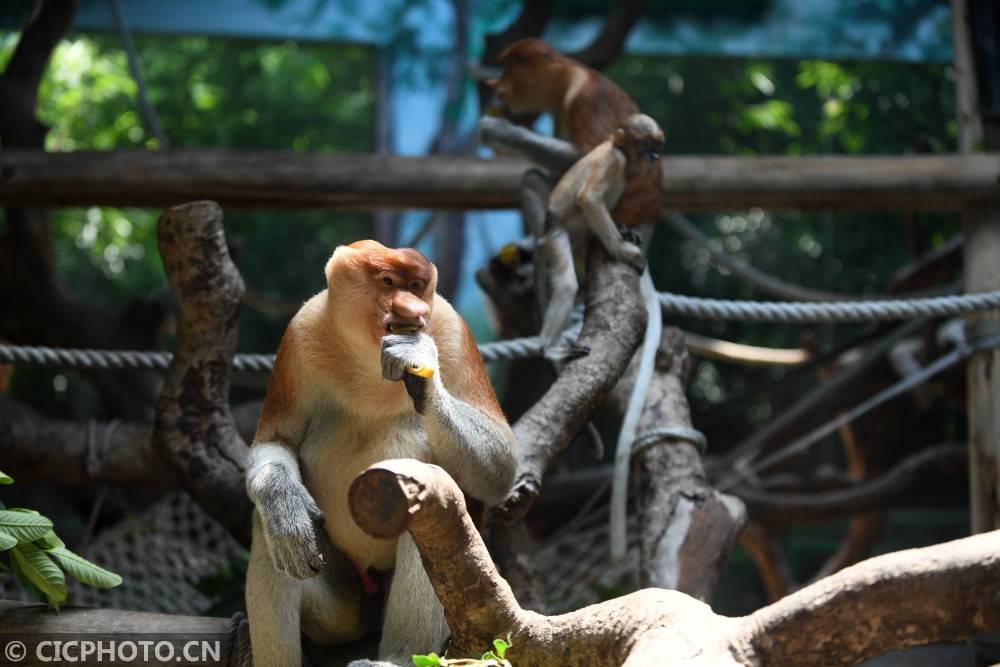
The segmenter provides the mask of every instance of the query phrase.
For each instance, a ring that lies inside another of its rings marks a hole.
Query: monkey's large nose
[[[408,292],[398,291],[393,295],[392,304],[393,315],[408,320],[419,320],[429,314],[430,307],[423,300]]]

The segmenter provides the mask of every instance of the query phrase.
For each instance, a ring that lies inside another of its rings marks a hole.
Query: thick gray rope
[[[825,303],[813,302],[757,302],[698,298],[663,292],[659,293],[659,299],[665,313],[703,319],[798,323],[887,321],[957,316],[1000,307],[1000,290],[980,293],[912,299]],[[0,363],[106,370],[131,369],[166,370],[173,355],[164,352],[54,348],[31,346],[0,345]],[[541,344],[536,336],[480,344],[478,348],[484,361],[493,362],[541,356]],[[233,369],[244,372],[267,373],[273,367],[274,355],[256,354],[236,354],[233,361]]]
[[[839,302],[759,302],[700,298],[661,292],[659,297],[665,313],[702,319],[737,321],[803,323],[891,321],[955,316],[1000,307],[1000,290],[970,294],[910,299]]]
[[[142,369],[163,371],[168,368],[173,354],[166,352],[54,348],[35,346],[0,345],[0,363],[6,363],[50,367],[61,367],[100,370]],[[478,347],[485,362],[500,361],[541,356],[541,346],[536,336],[481,344]],[[256,373],[269,373],[274,364],[274,355],[256,354],[236,354],[233,360],[233,370]]]

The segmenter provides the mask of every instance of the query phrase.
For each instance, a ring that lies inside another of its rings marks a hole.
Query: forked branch
[[[481,538],[466,511],[461,490],[441,468],[411,460],[391,460],[373,465],[355,480],[349,493],[352,516],[364,530],[378,537],[393,537],[408,529],[419,549],[425,566],[452,629],[451,655],[470,655],[510,631],[514,647],[510,657],[520,666],[605,664],[610,665],[733,666],[758,664],[812,666],[851,665],[888,651],[935,641],[957,641],[1000,628],[1000,530],[930,547],[884,555],[855,565],[741,619],[715,615],[707,605],[676,591],[648,589],[566,614],[548,617],[522,609],[492,563]]]

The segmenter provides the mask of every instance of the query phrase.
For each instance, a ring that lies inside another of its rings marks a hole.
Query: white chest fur
[[[348,505],[348,492],[351,483],[361,471],[378,461],[390,458],[411,458],[431,462],[431,452],[420,418],[415,412],[409,415],[377,419],[348,415],[331,410],[327,413],[316,413],[308,428],[300,452],[303,470],[303,481],[326,516],[325,528],[332,542],[349,556],[360,572],[372,567],[382,570],[391,568],[394,562],[396,540],[376,539],[363,532],[351,518]]]

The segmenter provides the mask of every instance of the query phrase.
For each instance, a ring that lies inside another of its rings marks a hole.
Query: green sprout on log
[[[20,586],[35,598],[56,610],[67,599],[66,572],[83,583],[98,588],[112,588],[122,583],[121,576],[100,567],[69,550],[53,529],[53,522],[34,510],[23,508],[7,508],[0,502],[0,551],[6,551],[10,553],[9,567],[0,562],[0,577],[11,570]],[[0,484],[9,485],[15,480],[0,471]]]
[[[412,655],[414,667],[512,667],[511,663],[506,659],[506,652],[513,646],[509,632],[506,639],[494,639],[493,644],[494,649],[483,654],[481,658],[473,658],[451,659],[439,656],[434,652],[424,655]]]

